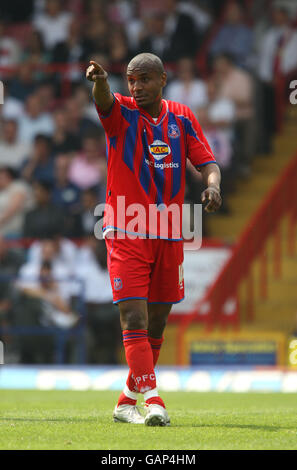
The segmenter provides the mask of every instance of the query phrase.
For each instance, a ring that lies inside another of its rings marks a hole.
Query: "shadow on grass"
[[[195,424],[187,425],[179,424],[172,427],[183,428],[216,428],[239,429],[244,429],[259,430],[264,431],[275,432],[287,430],[292,430],[296,431],[296,426],[288,426],[280,427],[282,426],[264,425],[242,424]]]

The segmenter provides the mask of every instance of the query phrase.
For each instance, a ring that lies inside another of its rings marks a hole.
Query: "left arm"
[[[187,138],[187,143],[188,157],[192,164],[200,172],[204,184],[208,187],[202,193],[201,198],[202,202],[208,202],[205,208],[205,212],[214,212],[220,208],[222,201],[220,191],[221,174],[212,151],[204,135],[200,125],[193,113],[188,107],[184,107],[184,112],[187,117],[186,120],[185,127]]]
[[[200,170],[204,184],[208,187],[202,192],[201,197],[202,203],[209,201],[205,208],[205,212],[213,212],[219,209],[222,203],[222,199],[220,193],[220,189],[221,175],[219,167],[215,163],[211,163],[201,167]]]

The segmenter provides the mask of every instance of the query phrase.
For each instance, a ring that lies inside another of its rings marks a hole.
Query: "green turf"
[[[143,425],[135,425],[112,422],[111,415],[118,393],[113,392],[79,391],[19,391],[1,390],[0,395],[0,449],[106,449],[130,450],[143,449],[152,450],[195,449],[297,449],[297,402],[295,394],[252,394],[171,392],[162,394],[167,406],[172,422],[171,427],[150,428]]]

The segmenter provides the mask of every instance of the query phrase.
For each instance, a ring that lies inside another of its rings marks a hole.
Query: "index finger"
[[[90,60],[90,64],[94,66],[98,71],[103,71],[103,69],[99,64],[94,61]]]

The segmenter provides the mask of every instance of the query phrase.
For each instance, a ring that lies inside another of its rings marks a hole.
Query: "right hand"
[[[105,80],[106,79],[108,75],[106,71],[98,64],[94,61],[90,61],[90,64],[86,71],[86,78],[90,81],[96,82],[101,80],[103,79]]]

